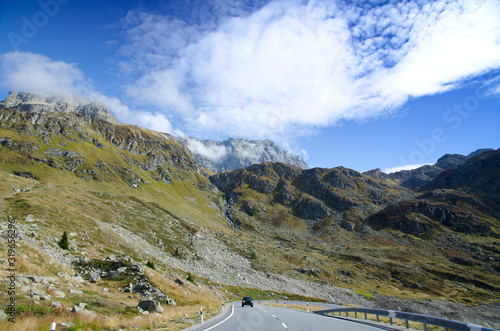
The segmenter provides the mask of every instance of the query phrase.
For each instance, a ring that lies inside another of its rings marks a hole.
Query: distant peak
[[[82,96],[69,94],[60,94],[36,91],[11,91],[5,99],[0,103],[0,107],[17,109],[28,112],[39,113],[78,113],[88,118],[103,120],[115,124],[119,123],[103,103]]]

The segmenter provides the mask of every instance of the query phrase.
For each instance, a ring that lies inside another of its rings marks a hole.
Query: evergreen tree
[[[58,242],[58,246],[63,249],[68,251],[69,247],[68,235],[66,231],[65,230],[61,238],[62,239]]]

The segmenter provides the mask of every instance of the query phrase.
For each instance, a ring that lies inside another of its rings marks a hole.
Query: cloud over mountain
[[[163,114],[131,109],[116,97],[107,96],[97,91],[94,87],[91,80],[87,78],[83,72],[78,68],[76,64],[71,64],[61,61],[53,60],[43,55],[26,52],[13,52],[0,55],[0,72],[3,77],[1,84],[12,90],[34,91],[38,91],[61,95],[80,95],[95,100],[103,102],[112,112],[117,118],[123,122],[135,123],[154,130],[172,133],[175,131],[172,127],[169,121]]]

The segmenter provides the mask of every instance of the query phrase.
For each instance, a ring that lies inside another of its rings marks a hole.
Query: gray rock
[[[100,281],[101,280],[100,273],[98,271],[94,271],[90,273],[89,280],[92,283],[96,283]]]
[[[133,291],[134,286],[130,283],[128,285],[123,287],[119,288],[119,291],[123,293],[132,293]]]
[[[86,305],[87,304],[83,303],[79,302],[81,303],[76,304],[71,311],[71,312],[75,313],[76,312],[80,312],[84,310]]]
[[[51,303],[51,307],[58,309],[61,309],[62,307],[61,303],[56,301]]]
[[[83,283],[86,281],[80,276],[75,275],[74,280],[79,283]]]
[[[36,220],[34,218],[33,214],[28,214],[25,219],[26,222],[35,222]]]
[[[341,222],[340,225],[342,228],[348,231],[353,231],[355,228],[354,224],[353,224],[349,222],[343,221],[345,222]]]
[[[53,292],[54,296],[54,297],[61,298],[65,298],[66,296],[67,295],[63,292],[59,290],[56,290]]]
[[[45,301],[49,301],[51,300],[51,296],[50,295],[45,293],[45,294],[40,295],[40,300]]]
[[[152,300],[143,300],[139,302],[138,307],[139,308],[150,313],[156,313],[154,312],[162,313],[164,310],[160,303],[158,301]]]
[[[83,292],[79,290],[75,290],[71,289],[69,292],[70,294],[74,294],[81,295],[83,294]]]
[[[3,310],[0,310],[0,320],[4,320],[7,319],[8,316],[7,316]]]

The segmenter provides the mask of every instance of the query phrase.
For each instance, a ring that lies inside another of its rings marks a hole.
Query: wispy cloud
[[[176,132],[167,118],[163,114],[146,111],[139,111],[131,109],[116,97],[107,96],[99,92],[94,88],[90,79],[86,78],[83,72],[78,68],[76,64],[71,64],[61,61],[56,61],[40,54],[21,52],[13,52],[0,55],[0,72],[3,78],[1,84],[6,87],[12,90],[37,91],[52,93],[63,95],[69,94],[74,95],[80,95],[94,100],[98,100],[104,103],[121,122],[133,123],[158,131],[172,133]]]
[[[183,140],[186,144],[189,150],[196,154],[200,155],[205,158],[207,158],[213,161],[218,161],[225,157],[229,152],[226,146],[222,145],[215,144],[215,145],[206,144],[199,140],[195,138],[188,137],[184,137]]]
[[[240,10],[226,11],[219,5],[217,20],[201,19],[194,24],[181,18],[131,11],[123,22],[127,41],[120,49],[123,72],[138,79],[126,89],[129,96],[156,107],[166,113],[173,113],[180,121],[183,130],[208,135],[224,134],[233,136],[269,138],[284,141],[286,137],[307,134],[315,128],[334,125],[342,120],[362,120],[390,113],[406,102],[408,98],[440,93],[457,87],[466,79],[500,67],[500,3],[496,1],[472,1],[399,2],[376,6],[365,3],[319,1],[276,1],[248,10],[248,5],[242,2]]]

